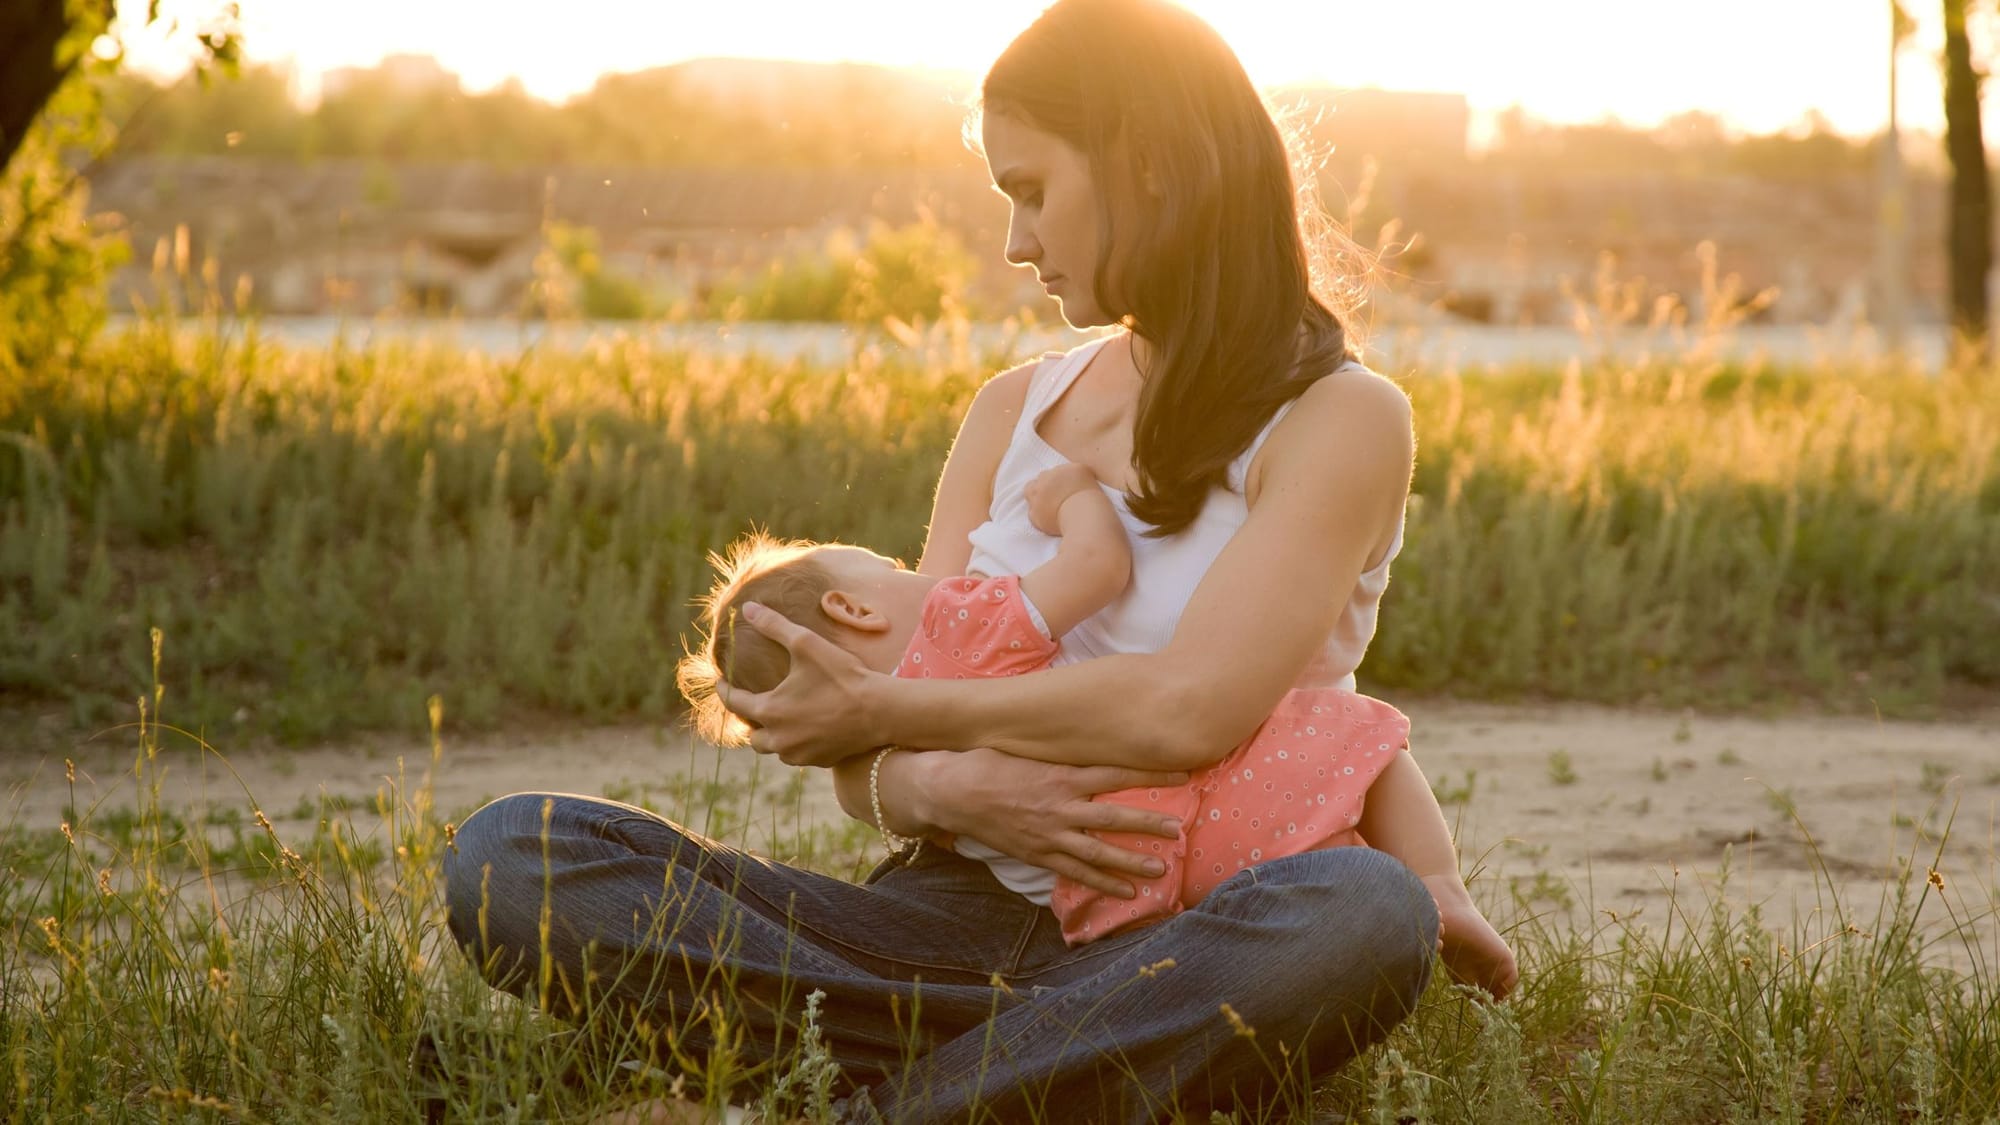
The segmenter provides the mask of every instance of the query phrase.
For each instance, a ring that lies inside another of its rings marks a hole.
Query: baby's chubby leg
[[[1358,829],[1368,844],[1396,858],[1415,872],[1437,900],[1441,919],[1441,957],[1455,980],[1478,986],[1499,999],[1509,995],[1519,979],[1516,958],[1507,943],[1473,903],[1459,871],[1457,853],[1441,809],[1418,764],[1404,751],[1386,766],[1368,790]]]

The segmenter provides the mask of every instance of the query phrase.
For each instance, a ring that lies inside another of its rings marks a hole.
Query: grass
[[[87,346],[76,364],[21,369],[0,382],[0,705],[50,742],[115,721],[146,688],[145,630],[158,625],[177,638],[176,713],[200,732],[301,743],[374,728],[419,733],[423,699],[439,694],[459,728],[491,727],[543,714],[595,722],[667,714],[677,707],[670,673],[711,551],[755,523],[788,535],[847,538],[908,558],[919,549],[936,470],[977,381],[1005,361],[975,354],[945,326],[917,353],[865,351],[836,366],[702,355],[619,339],[574,355],[530,353],[514,361],[401,345],[286,352],[246,330],[155,321]],[[1727,710],[1789,706],[1919,717],[1993,699],[2000,671],[2000,572],[1977,561],[2000,557],[2000,398],[1974,380],[1884,372],[1778,371],[1666,360],[1409,380],[1421,445],[1407,538],[1366,671],[1369,690]]]
[[[719,1109],[726,1099],[825,1120],[826,1058],[797,996],[798,1041],[773,1064],[752,1064],[742,1042],[661,1069],[623,1021],[607,1021],[591,1036],[527,1003],[490,992],[445,937],[437,867],[459,810],[434,808],[428,778],[453,767],[440,739],[373,801],[315,801],[310,828],[280,828],[246,794],[241,805],[172,808],[160,798],[162,774],[215,751],[149,718],[138,730],[127,806],[19,810],[0,845],[0,1065],[21,1120],[253,1121],[573,1120],[674,1090]],[[1827,877],[1820,910],[1786,930],[1675,882],[1668,912],[1647,925],[1578,903],[1578,888],[1544,870],[1505,882],[1519,919],[1511,937],[1523,961],[1523,987],[1508,1005],[1483,1007],[1438,979],[1414,1016],[1385,1042],[1272,1118],[1398,1122],[1989,1121],[2000,1102],[2000,997],[1993,903],[1935,869],[1932,855],[1912,853],[1873,906],[1843,902]],[[796,811],[804,791],[795,774],[763,788],[684,777],[609,793],[750,844],[762,809]],[[877,846],[863,833],[808,831],[766,837],[767,853],[845,875],[860,869]],[[211,847],[200,827],[253,832],[259,847]],[[1474,890],[1487,898],[1502,884],[1485,875]]]
[[[685,1074],[623,1067],[636,1044],[590,1035],[488,989],[444,940],[436,872],[455,817],[415,778],[371,798],[317,798],[273,819],[255,804],[169,807],[158,786],[167,763],[270,737],[300,743],[373,728],[432,733],[432,768],[443,768],[439,714],[470,730],[551,714],[588,722],[672,711],[671,668],[711,550],[752,524],[915,554],[937,466],[979,377],[998,365],[939,334],[921,359],[864,351],[836,369],[657,350],[631,341],[511,361],[400,347],[287,353],[246,334],[156,322],[0,383],[0,700],[28,746],[123,722],[140,699],[130,806],[13,809],[0,833],[0,1069],[15,1116],[31,1120],[569,1120],[682,1083],[693,1096],[810,1108],[823,1075],[807,1049],[762,1068],[727,1050],[684,1059]],[[1988,385],[1886,372],[1776,371],[1664,360],[1410,381],[1421,442],[1408,541],[1367,668],[1368,688],[1730,710],[1785,705],[1918,716],[1993,697],[2000,674],[2000,542],[2000,406]],[[1790,929],[1679,890],[1665,919],[1610,918],[1549,871],[1477,880],[1476,892],[1515,913],[1525,984],[1510,1005],[1480,1008],[1440,981],[1389,1042],[1309,1094],[1320,1114],[1368,1121],[1991,1121],[2000,1103],[2000,992],[1991,895],[1913,854],[1873,906],[1838,901]],[[763,793],[687,778],[614,794],[766,853],[852,877],[874,844],[859,828],[803,823],[791,781]],[[162,687],[155,628],[176,637],[174,676]],[[1924,764],[1921,787],[1941,794],[1949,775]],[[159,725],[163,706],[205,742]],[[1476,800],[1472,774],[1440,796]]]

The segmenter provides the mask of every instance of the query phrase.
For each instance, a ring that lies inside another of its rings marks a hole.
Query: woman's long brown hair
[[[1085,154],[1098,189],[1101,237],[1095,299],[1153,347],[1135,422],[1131,508],[1159,537],[1181,531],[1197,517],[1211,489],[1225,485],[1227,470],[1278,408],[1352,356],[1342,319],[1312,291],[1310,258],[1300,222],[1300,200],[1283,136],[1237,58],[1223,40],[1198,17],[1164,0],[1059,0],[1015,40],[992,66],[982,87],[982,112],[1005,113],[1061,138]]]

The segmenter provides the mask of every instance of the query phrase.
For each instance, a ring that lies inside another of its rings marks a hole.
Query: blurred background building
[[[591,92],[555,106],[508,86],[475,95],[429,56],[394,55],[378,67],[328,71],[316,106],[297,105],[282,72],[254,71],[238,82],[154,87],[135,77],[114,98],[131,119],[117,157],[91,174],[94,211],[129,230],[137,253],[116,281],[126,299],[158,299],[151,249],[184,238],[195,260],[212,260],[226,290],[247,277],[254,307],[271,314],[407,312],[485,317],[537,313],[537,271],[548,269],[552,231],[589,231],[593,268],[642,290],[650,307],[702,314],[715,293],[781,261],[810,259],[843,233],[926,224],[971,251],[966,306],[996,318],[1041,301],[1031,277],[999,260],[1007,210],[959,134],[966,96],[938,76],[863,66],[713,60],[603,78]],[[1705,241],[1747,294],[1775,286],[1781,296],[1755,316],[1792,324],[1866,316],[1878,206],[1875,149],[1810,121],[1783,135],[1735,136],[1707,114],[1684,114],[1655,129],[1552,125],[1505,113],[1475,148],[1467,99],[1451,93],[1295,87],[1269,91],[1271,102],[1314,155],[1322,201],[1378,259],[1377,279],[1388,306],[1471,323],[1564,324],[1604,271],[1627,281],[1647,307],[1702,300]],[[1911,198],[1912,304],[1917,319],[1942,318],[1942,173],[1917,161]]]

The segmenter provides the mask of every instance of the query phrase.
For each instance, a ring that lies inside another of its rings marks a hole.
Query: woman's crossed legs
[[[762,1058],[794,1047],[807,994],[823,991],[820,1027],[849,1084],[845,1109],[853,1119],[902,1121],[1017,1120],[1033,1105],[1048,1119],[1152,1121],[1174,1103],[1189,1111],[1296,1096],[1381,1036],[1411,1010],[1428,976],[1438,930],[1432,897],[1401,863],[1363,847],[1305,853],[1246,869],[1194,908],[1158,925],[1068,950],[1052,913],[1003,888],[981,864],[927,844],[909,865],[884,865],[861,886],[772,862],[706,840],[646,811],[604,799],[521,793],[484,806],[459,828],[445,868],[451,929],[496,987],[547,998],[557,1012],[623,1013],[646,1020],[687,1053],[708,1050],[712,1026],[743,1028],[743,1051]]]

